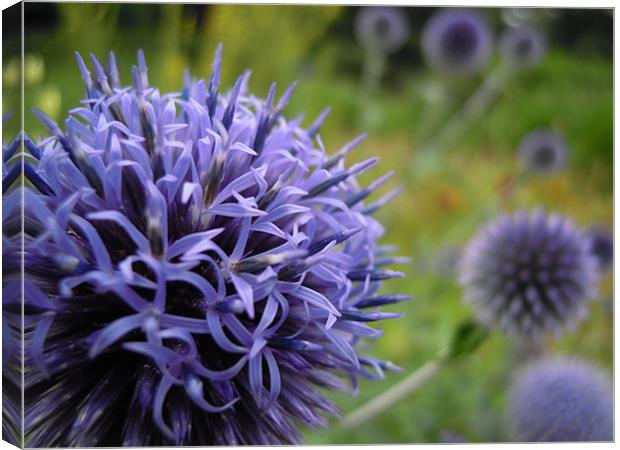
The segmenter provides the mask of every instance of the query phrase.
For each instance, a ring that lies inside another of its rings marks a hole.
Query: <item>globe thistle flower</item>
[[[464,289],[464,301],[472,305],[478,320],[492,328],[497,328],[514,337],[537,338],[548,332],[558,335],[563,328],[570,327],[587,314],[587,302],[595,296],[597,284],[596,263],[589,253],[587,239],[577,230],[569,219],[556,214],[546,214],[542,209],[532,212],[520,211],[513,215],[505,214],[483,227],[467,245],[459,263],[459,280]]]
[[[439,442],[442,444],[456,444],[467,443],[467,440],[463,438],[460,434],[450,430],[442,430],[439,435]]]
[[[399,315],[380,311],[381,306],[403,300],[406,296],[376,294],[382,281],[403,275],[384,267],[394,261],[378,243],[384,229],[371,215],[389,200],[389,195],[368,204],[366,200],[391,174],[361,188],[355,177],[377,165],[377,157],[346,167],[343,159],[363,137],[328,156],[318,134],[326,112],[306,129],[299,118],[287,121],[282,114],[294,85],[276,102],[274,84],[264,101],[247,92],[248,74],[241,75],[228,93],[220,94],[221,46],[217,49],[210,81],[186,79],[181,93],[162,94],[150,84],[144,56],[140,51],[131,86],[122,87],[113,53],[106,68],[91,54],[92,70],[78,53],[77,59],[87,93],[80,106],[70,110],[63,127],[37,111],[51,136],[39,142],[25,141],[30,154],[27,173],[36,174],[24,188],[25,325],[25,446],[106,446],[276,444],[300,442],[299,424],[314,427],[327,424],[323,415],[337,413],[335,406],[321,394],[320,389],[346,390],[345,376],[355,383],[358,377],[379,378],[395,365],[358,353],[358,343],[382,334],[368,324]],[[13,196],[4,205],[15,206]]]
[[[357,38],[361,45],[368,50],[389,53],[396,51],[404,45],[409,36],[409,27],[406,16],[400,8],[388,7],[364,7],[359,10],[355,23],[355,30]]]
[[[3,264],[2,295],[2,375],[3,379],[2,398],[2,439],[16,446],[23,446],[20,438],[21,408],[21,321],[20,317],[21,307],[18,302],[21,295],[21,283],[9,282],[11,278],[19,277],[19,247],[13,243],[19,239],[19,234],[21,230],[19,203],[17,208],[11,208],[11,204],[5,200],[19,198],[21,193],[20,187],[15,185],[11,186],[20,176],[22,172],[21,155],[20,147],[22,142],[21,132],[9,144],[3,141],[2,152],[3,210],[3,233],[5,237],[3,244],[4,253]],[[3,124],[9,118],[10,114],[3,114]]]
[[[600,226],[594,226],[587,230],[586,235],[589,242],[589,249],[591,254],[593,255],[597,262],[599,270],[602,272],[609,270],[613,265],[613,259],[614,255],[613,248],[613,235],[607,228]]]
[[[422,35],[422,50],[427,63],[434,69],[440,72],[465,75],[477,72],[487,64],[491,55],[492,45],[491,33],[481,16],[474,12],[448,9],[435,13],[429,20],[425,26]]]
[[[561,170],[566,166],[568,158],[568,147],[563,137],[552,130],[548,129],[539,129],[526,134],[519,145],[517,150],[519,162],[523,169],[531,173],[548,174],[555,173]]]
[[[499,47],[504,60],[513,67],[518,68],[523,68],[532,66],[537,64],[544,58],[546,51],[546,43],[545,38],[541,31],[535,28],[523,25],[523,26],[508,28],[501,37]]]
[[[548,359],[537,361],[519,372],[510,390],[508,413],[510,423],[516,440],[529,442],[588,441],[611,441],[613,437],[613,395],[611,381],[606,373],[586,362],[562,357],[553,357]]]

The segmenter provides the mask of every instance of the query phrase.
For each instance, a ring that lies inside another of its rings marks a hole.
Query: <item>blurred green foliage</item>
[[[445,151],[436,167],[417,165],[420,145],[449,119],[482,80],[483,76],[462,80],[443,79],[425,69],[418,53],[420,28],[432,10],[412,8],[407,11],[412,24],[412,37],[404,49],[389,57],[387,70],[379,92],[363,92],[360,83],[364,54],[353,38],[354,7],[145,4],[26,3],[25,66],[26,77],[25,108],[26,130],[35,136],[45,131],[30,112],[33,107],[40,108],[56,120],[62,120],[68,109],[77,106],[84,91],[73,52],[93,52],[103,59],[110,49],[117,53],[122,82],[128,83],[138,47],[145,49],[151,83],[163,91],[180,90],[185,66],[197,77],[207,77],[216,43],[224,43],[223,87],[230,86],[242,70],[252,68],[251,90],[258,96],[265,95],[272,80],[277,81],[280,95],[293,79],[301,82],[286,111],[290,118],[304,111],[306,125],[328,104],[334,109],[321,134],[328,151],[334,151],[363,131],[371,133],[350,158],[357,161],[373,155],[381,156],[383,170],[397,172],[391,187],[401,183],[406,191],[378,215],[386,228],[386,243],[398,244],[401,254],[413,256],[413,264],[403,268],[408,277],[390,282],[389,291],[415,295],[414,300],[392,309],[407,314],[404,318],[383,324],[385,335],[368,350],[373,354],[390,360],[411,371],[449,345],[456,326],[470,317],[470,310],[460,302],[461,290],[452,276],[431,270],[439,248],[463,245],[479,226],[501,210],[541,205],[573,217],[579,225],[612,224],[613,187],[613,65],[601,24],[608,24],[607,11],[587,12],[584,20],[571,22],[587,39],[583,43],[574,32],[564,41],[561,21],[574,16],[562,11],[539,10],[551,34],[551,51],[540,66],[516,74],[481,119],[471,122],[461,137]],[[504,394],[517,364],[515,345],[494,332],[473,354],[452,362],[434,380],[361,428],[345,433],[337,428],[306,432],[307,443],[438,442],[444,432],[456,433],[471,442],[508,440],[503,416]],[[609,369],[612,364],[613,300],[610,274],[602,281],[600,298],[591,308],[591,316],[573,333],[547,343],[551,349],[588,358]],[[548,178],[519,179],[514,151],[522,136],[533,128],[551,126],[564,134],[570,147],[570,166],[564,173]],[[386,382],[363,382],[356,398],[331,393],[345,414],[403,378],[406,374],[388,374]],[[17,52],[8,50],[4,55],[3,112],[19,101],[19,82],[13,82]],[[501,30],[503,10],[492,10],[487,14],[496,32]],[[5,140],[19,130],[19,120],[13,118],[3,127]]]
[[[342,7],[336,6],[319,7],[315,6],[266,5],[260,6],[236,5],[214,6],[212,13],[208,14],[204,30],[200,37],[205,41],[201,55],[203,63],[199,68],[203,72],[207,72],[216,44],[220,42],[224,43],[226,55],[226,75],[224,82],[232,83],[238,74],[251,67],[252,72],[252,84],[257,94],[267,91],[274,78],[274,74],[278,74],[277,83],[290,84],[301,73],[313,64],[313,56],[309,51],[317,40],[325,34],[332,21],[340,14]]]

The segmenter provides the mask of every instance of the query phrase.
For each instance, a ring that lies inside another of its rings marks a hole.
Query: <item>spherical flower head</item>
[[[8,143],[3,140],[2,151],[3,211],[3,235],[10,238],[3,240],[2,314],[2,374],[3,378],[2,407],[2,439],[16,446],[22,446],[20,425],[22,416],[21,405],[22,368],[21,363],[21,308],[14,307],[20,302],[21,292],[21,283],[14,278],[19,278],[21,272],[19,263],[20,259],[19,247],[16,243],[22,226],[19,201],[21,189],[17,182],[22,172],[21,155],[22,134],[20,133]],[[7,113],[3,117],[4,124],[10,115]],[[14,198],[14,202],[4,202],[8,198]]]
[[[150,84],[144,55],[140,51],[131,86],[122,86],[113,54],[106,68],[91,54],[91,68],[77,55],[87,94],[61,126],[38,112],[51,136],[39,142],[27,141],[26,184],[23,190],[25,234],[5,237],[5,253],[24,241],[25,281],[25,443],[26,447],[273,444],[299,443],[299,426],[326,426],[325,414],[337,413],[335,406],[321,393],[322,389],[346,390],[343,379],[376,378],[396,366],[360,353],[359,344],[382,334],[370,324],[399,315],[380,311],[381,306],[403,300],[408,296],[376,294],[383,281],[403,275],[384,267],[395,262],[378,243],[384,229],[371,215],[393,197],[394,191],[370,203],[366,199],[393,174],[389,173],[363,188],[355,177],[377,165],[376,157],[345,167],[344,158],[364,136],[328,156],[318,133],[327,111],[305,129],[298,119],[286,120],[282,112],[293,91],[293,85],[276,101],[274,84],[264,101],[247,91],[248,74],[241,75],[228,93],[220,93],[221,50],[219,46],[209,81],[186,78],[182,92],[163,94]],[[4,205],[14,214],[22,197],[10,193]],[[19,283],[18,269],[9,281]]]
[[[16,183],[22,173],[22,166],[21,162],[22,154],[18,151],[22,143],[21,132],[9,143],[2,141],[2,168],[4,223],[5,227],[4,234],[18,239],[17,233],[20,228],[18,205],[12,206],[4,201],[11,194],[15,198],[19,197],[20,193],[19,183]],[[19,350],[18,342],[20,338],[15,313],[10,308],[10,299],[21,296],[19,286],[9,285],[13,293],[8,292],[7,275],[3,279],[3,288],[2,329],[3,333],[2,342],[2,360],[6,372],[9,360],[16,358],[14,362],[18,362]],[[16,268],[11,266],[10,261],[15,265],[16,261],[14,255],[3,261],[3,270],[5,274]],[[5,242],[5,246],[17,253],[18,248],[11,245],[10,240]],[[3,123],[7,120],[9,113],[3,116]]]
[[[596,260],[599,270],[602,272],[606,271],[612,268],[613,264],[614,251],[613,250],[613,235],[607,227],[599,226],[595,226],[590,228],[585,232],[589,243],[589,250]]]
[[[516,440],[528,442],[606,441],[611,441],[613,437],[613,392],[610,378],[606,373],[586,362],[562,357],[553,358],[536,361],[518,373],[509,393],[508,408],[508,418]]]
[[[425,25],[422,35],[422,49],[427,63],[434,69],[440,72],[455,75],[462,75],[471,74],[479,71],[488,63],[492,48],[492,39],[491,34],[483,18],[477,13],[470,11],[446,9],[434,14]]]
[[[508,28],[501,37],[499,45],[501,53],[507,63],[516,68],[523,68],[533,66],[537,64],[544,58],[547,49],[545,37],[540,30],[526,25]]]
[[[395,52],[403,46],[409,37],[409,27],[407,18],[401,8],[391,7],[364,7],[359,10],[355,23],[355,30],[357,38],[361,45],[368,50],[389,53]]]
[[[559,172],[567,165],[568,157],[568,147],[566,142],[562,136],[553,130],[547,129],[539,129],[526,134],[519,145],[517,150],[519,162],[522,168],[528,172],[542,174],[550,174]]]
[[[498,329],[513,337],[537,339],[547,333],[560,334],[563,328],[571,327],[588,313],[587,303],[596,295],[597,281],[596,263],[588,251],[588,241],[569,219],[557,214],[547,214],[539,208],[533,212],[520,211],[513,215],[505,214],[483,227],[468,244],[459,263],[459,280],[464,289],[464,301],[472,305],[479,320],[490,327]]]

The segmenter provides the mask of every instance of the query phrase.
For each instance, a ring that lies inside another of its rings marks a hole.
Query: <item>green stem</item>
[[[386,62],[386,55],[382,52],[378,50],[374,50],[367,50],[363,68],[362,78],[362,82],[365,92],[374,94],[378,89],[385,70]]]
[[[500,65],[497,69],[491,72],[480,86],[467,100],[461,109],[455,113],[449,121],[439,131],[434,138],[430,139],[428,145],[423,147],[434,150],[441,150],[443,146],[458,136],[463,129],[470,123],[478,119],[488,108],[505,86],[512,72],[505,65]]]
[[[357,409],[347,416],[340,422],[339,427],[344,430],[349,430],[359,426],[391,407],[397,402],[415,390],[429,380],[433,378],[440,368],[444,366],[448,359],[444,357],[440,357],[429,361],[406,377],[401,381]]]

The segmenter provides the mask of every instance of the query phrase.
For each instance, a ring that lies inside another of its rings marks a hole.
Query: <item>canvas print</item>
[[[308,5],[22,2],[3,10],[2,99],[2,440],[20,448],[554,442],[613,442],[613,34],[613,8],[522,8]]]

